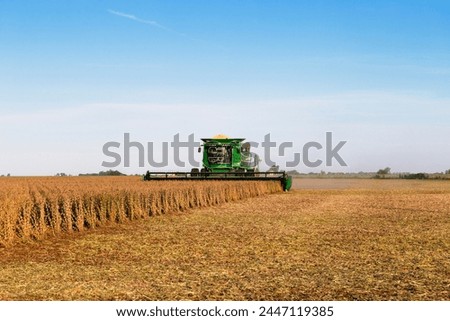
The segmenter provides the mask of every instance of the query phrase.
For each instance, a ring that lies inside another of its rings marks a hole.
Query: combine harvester
[[[222,180],[235,181],[244,180],[267,181],[279,181],[284,191],[290,190],[292,183],[292,177],[288,175],[285,171],[277,171],[259,172],[259,156],[250,152],[250,143],[242,143],[246,139],[238,138],[229,138],[223,135],[218,135],[212,138],[203,138],[203,166],[201,170],[194,168],[189,172],[153,172],[147,171],[143,178],[145,181],[158,180]],[[198,151],[201,152],[201,146]]]

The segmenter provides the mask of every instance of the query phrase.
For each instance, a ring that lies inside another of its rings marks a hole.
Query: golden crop
[[[176,211],[183,211],[191,208],[208,206],[259,195],[281,191],[281,185],[277,182],[257,182],[241,181],[237,182],[219,181],[203,181],[199,182],[183,181],[144,182],[135,177],[79,177],[55,178],[46,177],[44,178],[5,178],[0,180],[0,246],[6,246],[19,239],[40,239],[49,234],[68,233],[94,228],[103,224],[118,223]]]

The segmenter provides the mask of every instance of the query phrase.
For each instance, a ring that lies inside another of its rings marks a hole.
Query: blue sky
[[[332,131],[336,141],[348,141],[341,153],[349,167],[334,166],[311,169],[299,165],[299,171],[375,171],[388,165],[395,171],[442,171],[450,168],[450,6],[447,1],[150,1],[0,1],[0,174],[31,175],[51,175],[58,172],[77,173],[104,170],[102,147],[108,141],[122,141],[125,131],[140,143],[170,141],[177,132],[185,139],[191,132],[198,138],[223,133],[259,141],[269,132],[276,142],[292,141],[298,152],[309,141],[324,142],[326,132]],[[141,173],[135,161],[133,168],[117,168],[128,173]]]

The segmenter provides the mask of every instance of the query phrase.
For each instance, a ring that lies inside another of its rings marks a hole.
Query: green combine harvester
[[[250,152],[250,143],[244,143],[244,138],[229,138],[223,135],[218,135],[212,138],[204,138],[202,147],[199,147],[199,153],[203,149],[202,169],[194,168],[189,172],[153,172],[147,171],[143,178],[145,181],[158,180],[234,180],[279,181],[282,186],[284,191],[290,190],[292,183],[292,177],[288,175],[285,171],[277,171],[259,172],[259,156]]]

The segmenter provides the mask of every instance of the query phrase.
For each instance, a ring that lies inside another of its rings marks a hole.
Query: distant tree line
[[[388,167],[379,170],[376,174],[374,178],[380,178],[378,179],[389,178],[411,179],[450,179],[447,175],[449,175],[450,173],[450,169],[440,173],[431,173],[433,174],[421,172],[419,173],[405,173],[391,174],[391,169]]]
[[[109,170],[107,171],[101,171],[98,173],[93,173],[79,174],[79,176],[125,176],[127,175],[120,172],[121,171],[113,170]]]
[[[386,167],[374,172],[362,172],[364,171],[356,172],[330,172],[320,171],[320,173],[314,172],[306,173],[302,173],[296,170],[289,170],[285,172],[291,176],[298,177],[325,178],[365,178],[388,179],[442,179],[446,180],[450,179],[450,169],[446,170],[442,172],[430,173],[393,173],[390,167]]]
[[[399,178],[404,179],[428,179],[429,177],[429,175],[425,173],[410,173],[408,174],[401,174],[400,173]]]

